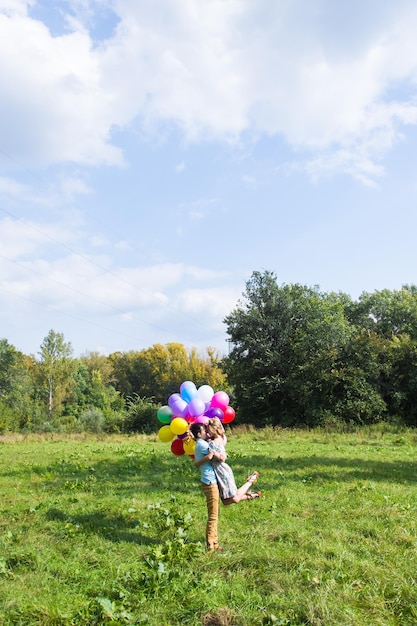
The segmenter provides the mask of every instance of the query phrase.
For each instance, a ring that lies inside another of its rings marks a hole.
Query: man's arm
[[[209,461],[213,458],[213,452],[210,452],[198,461],[194,460],[194,464],[196,468],[201,467],[199,466]]]

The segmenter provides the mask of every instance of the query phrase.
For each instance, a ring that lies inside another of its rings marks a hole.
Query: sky
[[[105,355],[176,342],[203,352],[213,346],[221,355],[228,352],[225,318],[239,303],[253,272],[274,271],[279,285],[297,283],[327,291],[345,292],[357,301],[361,294],[417,283],[417,3],[413,0],[151,0],[0,0],[0,336],[25,354],[37,355],[50,330],[63,334],[76,357],[93,351]]]

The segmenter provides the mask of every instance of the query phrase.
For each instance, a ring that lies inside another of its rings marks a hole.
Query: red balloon
[[[183,446],[183,440],[178,438],[173,441],[171,445],[171,449],[172,453],[178,456],[184,455],[185,453]]]
[[[226,424],[232,422],[235,418],[235,411],[231,406],[227,406],[224,410],[224,414],[223,423]]]

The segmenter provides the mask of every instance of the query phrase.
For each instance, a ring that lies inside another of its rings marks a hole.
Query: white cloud
[[[112,96],[102,88],[98,57],[92,48],[88,34],[80,30],[54,38],[43,23],[23,16],[9,17],[3,13],[0,17],[0,70],[1,86],[0,113],[0,136],[3,150],[22,163],[38,166],[63,161],[91,164],[95,163],[122,164],[121,152],[109,143],[110,130],[115,121]]]
[[[65,224],[61,226],[44,224],[38,224],[30,221],[16,220],[7,217],[0,222],[0,250],[2,255],[13,262],[21,261],[33,255],[37,256],[41,254],[48,257],[51,249],[56,247],[58,242],[60,246],[65,246],[73,242],[77,237],[76,231],[69,231]]]
[[[181,173],[181,172],[185,171],[186,167],[185,163],[186,162],[182,161],[176,165],[174,169],[177,173]]]
[[[134,267],[113,267],[113,262],[105,256],[106,241],[101,240],[96,243],[104,248],[102,256],[95,256],[90,252],[88,256],[68,250],[67,242],[78,236],[74,232],[70,235],[65,227],[31,224],[6,218],[1,222],[0,237],[0,264],[2,280],[0,287],[16,295],[48,308],[58,305],[66,310],[84,314],[88,312],[117,312],[127,319],[133,314],[149,309],[157,317],[166,315],[174,307],[180,313],[188,310],[188,299],[183,300],[180,294],[192,284],[200,285],[201,292],[214,281],[223,276],[223,272],[216,271],[182,263],[171,263]]]
[[[201,288],[187,289],[180,294],[178,300],[182,309],[192,315],[207,320],[216,320],[220,323],[225,316],[232,310],[241,294],[241,290],[231,289],[225,286],[205,288],[202,286]]]
[[[245,186],[246,187],[252,189],[256,188],[256,179],[254,176],[248,175],[246,175],[242,177],[242,181]]]
[[[0,177],[0,196],[9,196],[20,197],[26,193],[26,187],[22,184],[16,181],[15,179],[6,177]]]
[[[0,137],[3,148],[24,163],[74,162],[84,164],[123,165],[123,154],[112,141],[112,130],[126,128],[138,119],[148,132],[156,131],[161,123],[178,125],[190,141],[237,139],[245,133],[280,135],[296,150],[308,151],[313,157],[315,176],[319,175],[320,162],[328,174],[329,164],[366,181],[381,172],[377,162],[400,138],[403,124],[417,124],[416,86],[417,78],[417,6],[405,0],[395,2],[349,3],[349,10],[326,0],[271,3],[264,0],[228,0],[173,0],[168,4],[159,0],[144,5],[133,0],[115,0],[111,5],[119,21],[114,31],[99,45],[93,45],[91,10],[101,5],[83,1],[68,6],[67,33],[54,37],[44,23],[29,17],[24,9],[34,3],[4,0],[0,4]],[[401,85],[407,85],[409,96],[401,95]],[[69,12],[78,9],[76,20]]]
[[[218,205],[218,198],[199,198],[191,203],[183,204],[179,207],[181,212],[185,212],[187,216],[192,220],[201,220],[207,217],[213,209],[215,207]]]
[[[7,15],[26,16],[27,12],[27,8],[33,6],[37,0],[0,0],[0,12],[3,12]]]

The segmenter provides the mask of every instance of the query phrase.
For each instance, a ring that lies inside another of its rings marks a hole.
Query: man
[[[194,466],[200,469],[202,490],[206,498],[207,507],[206,542],[206,546],[208,551],[222,550],[218,542],[218,524],[220,496],[215,473],[210,461],[214,455],[209,449],[205,424],[194,423],[190,426],[190,430],[196,442],[194,454]]]

